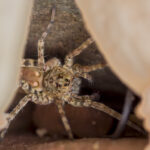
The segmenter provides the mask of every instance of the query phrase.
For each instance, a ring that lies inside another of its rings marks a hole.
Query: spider
[[[65,102],[75,107],[90,107],[102,111],[119,120],[121,118],[121,114],[120,114],[102,103],[98,102],[92,100],[92,96],[87,95],[83,96],[78,96],[81,82],[81,77],[86,79],[90,82],[92,80],[91,76],[87,73],[105,67],[105,65],[101,64],[90,66],[82,66],[78,64],[73,64],[74,57],[80,54],[84,50],[91,44],[93,43],[93,39],[89,38],[80,46],[68,54],[65,58],[64,64],[62,64],[58,58],[52,58],[46,63],[44,57],[44,45],[45,39],[49,32],[51,27],[54,22],[55,8],[52,9],[51,19],[46,31],[42,35],[38,42],[38,60],[28,59],[23,60],[22,68],[25,73],[25,70],[31,70],[33,73],[28,81],[25,77],[20,79],[19,83],[19,87],[23,89],[27,95],[21,99],[17,106],[8,114],[7,121],[7,126],[1,132],[1,138],[3,138],[11,122],[25,105],[30,101],[42,105],[47,105],[52,103],[56,104],[62,120],[65,129],[70,139],[73,139],[73,134],[65,113],[64,108]],[[128,123],[129,126],[139,131],[141,131],[140,127],[135,124],[129,120]]]

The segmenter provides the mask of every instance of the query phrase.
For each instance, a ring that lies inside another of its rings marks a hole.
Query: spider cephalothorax
[[[99,64],[91,66],[85,66],[77,65],[73,63],[73,58],[78,55],[94,41],[90,38],[88,39],[76,49],[69,53],[65,58],[64,65],[61,65],[59,59],[55,58],[50,59],[49,61],[45,63],[44,54],[44,41],[54,20],[55,9],[53,7],[52,12],[52,16],[50,24],[49,24],[46,32],[44,32],[38,42],[38,60],[27,59],[23,60],[22,69],[22,73],[20,81],[20,86],[27,94],[12,111],[12,112],[8,114],[8,124],[2,132],[1,137],[3,138],[8,128],[10,123],[24,106],[30,101],[31,101],[37,104],[44,105],[55,103],[61,116],[62,121],[69,137],[69,138],[73,138],[73,135],[63,107],[65,102],[75,107],[91,107],[98,110],[102,111],[117,119],[120,119],[121,115],[117,112],[103,104],[91,100],[91,96],[85,95],[87,96],[80,96],[78,95],[80,87],[81,82],[80,77],[82,77],[90,81],[91,81],[91,77],[88,73],[95,70],[103,68],[104,66],[103,64]],[[128,125],[133,128],[141,132],[142,130],[135,124],[128,120]]]
[[[68,93],[72,91],[70,90],[73,85],[74,74],[70,71],[72,70],[67,69],[62,66],[56,66],[58,67],[54,67],[51,71],[50,69],[45,75],[43,81],[43,85],[46,90],[53,93],[57,94],[61,93],[59,94],[65,93],[63,94]]]

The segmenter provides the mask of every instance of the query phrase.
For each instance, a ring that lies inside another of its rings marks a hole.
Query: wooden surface
[[[0,150],[24,150],[48,150],[84,150],[82,149],[91,150],[143,150],[147,142],[145,139],[140,139],[132,138],[126,139],[128,138],[118,140],[104,139],[96,139],[98,138],[92,139],[83,139],[71,141],[67,140],[59,141],[53,141],[49,138],[38,138],[34,136],[29,134],[26,134],[21,136],[19,135],[12,135],[8,137],[3,141],[1,142],[0,146]]]

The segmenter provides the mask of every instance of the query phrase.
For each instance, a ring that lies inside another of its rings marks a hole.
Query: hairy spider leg
[[[73,139],[73,136],[71,128],[65,113],[63,105],[61,101],[57,100],[56,99],[56,103],[60,116],[65,129],[68,135],[69,139]]]
[[[22,64],[21,66],[24,67],[39,67],[37,66],[42,67],[45,65],[44,54],[44,41],[46,37],[50,31],[50,29],[53,23],[54,23],[55,11],[55,7],[53,7],[52,10],[50,22],[47,27],[46,31],[43,33],[41,37],[38,41],[38,61],[33,59],[23,59]]]
[[[81,77],[88,80],[91,84],[93,80],[92,81],[92,76],[90,74],[81,72],[78,71],[78,72],[74,70],[72,71],[75,73],[75,77],[79,78],[80,77]]]
[[[37,67],[38,65],[38,64],[37,60],[31,59],[23,59],[22,62],[21,67]]]
[[[29,95],[27,95],[20,100],[18,104],[8,115],[7,122],[7,127],[6,125],[5,129],[2,130],[0,134],[0,138],[3,139],[7,131],[12,120],[14,120],[14,119],[19,112],[24,108],[29,101],[31,101],[32,96],[31,95],[30,93]]]
[[[101,64],[97,64],[89,66],[82,66],[78,64],[73,65],[73,70],[78,71],[76,72],[87,73],[100,69],[102,69],[108,65],[104,64],[100,63]]]
[[[37,104],[43,105],[47,105],[53,102],[53,97],[55,97],[49,93],[45,91],[46,92],[42,91],[44,92],[39,92],[32,88],[30,86],[26,81],[22,80],[23,81],[19,81],[21,82],[20,85],[24,91],[26,91],[28,94],[29,92],[33,93],[32,98],[32,102],[36,103]],[[62,102],[58,100],[55,100],[54,102],[55,102],[58,108],[59,113],[61,117],[61,119],[65,128],[65,129],[67,132],[69,138],[72,139],[73,139],[73,136],[70,125],[69,124],[67,117],[66,117]]]
[[[99,64],[88,66],[82,66],[78,64],[74,64],[76,65],[73,65],[72,69],[73,67],[73,70],[78,77],[82,77],[86,79],[91,83],[92,83],[92,76],[88,73],[99,69],[103,69],[106,65],[107,64]]]
[[[90,96],[86,95],[87,96],[75,96],[71,97],[68,101],[68,105],[69,104],[75,107],[90,107],[98,110],[101,111],[118,120],[120,120],[121,116],[121,114],[114,110],[102,103],[98,102],[92,101]],[[127,125],[134,129],[143,134],[145,134],[144,130],[130,120],[128,120]]]
[[[18,105],[8,114],[8,118],[7,119],[8,123],[6,127],[1,132],[0,137],[1,139],[4,138],[5,135],[10,124],[12,120],[14,120],[16,116],[20,111],[21,110],[22,110],[29,101],[31,101],[37,104],[43,105],[47,105],[52,103],[53,101],[53,97],[50,93],[44,92],[41,93],[35,89],[31,88],[31,87],[26,81],[22,80],[20,82],[20,87],[27,93],[33,93],[27,95],[19,101]]]
[[[50,22],[47,27],[46,31],[43,33],[41,37],[38,41],[38,66],[42,68],[42,69],[46,69],[44,68],[45,66],[44,51],[44,47],[45,39],[50,31],[50,29],[54,22],[55,14],[56,10],[54,6],[52,9],[52,10]]]
[[[64,66],[71,68],[73,64],[73,58],[78,55],[84,50],[91,44],[94,42],[92,38],[89,38],[84,42],[77,48],[68,54],[65,58],[65,62]]]
[[[37,92],[36,94],[29,94],[25,96],[25,97],[21,99],[17,106],[8,114],[8,118],[7,119],[8,123],[4,130],[1,131],[0,137],[1,139],[4,138],[5,135],[8,129],[11,122],[12,121],[14,120],[16,116],[26,105],[29,101],[31,101],[37,104],[43,105],[47,105],[52,103],[53,101],[53,99],[51,95],[44,92],[42,93]]]

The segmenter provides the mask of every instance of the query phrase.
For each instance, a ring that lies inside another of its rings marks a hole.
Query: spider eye
[[[64,84],[64,86],[68,86],[68,84]]]
[[[35,87],[39,86],[39,82],[35,81],[34,83],[33,81],[33,86]]]
[[[69,82],[69,79],[65,79],[66,82]]]

